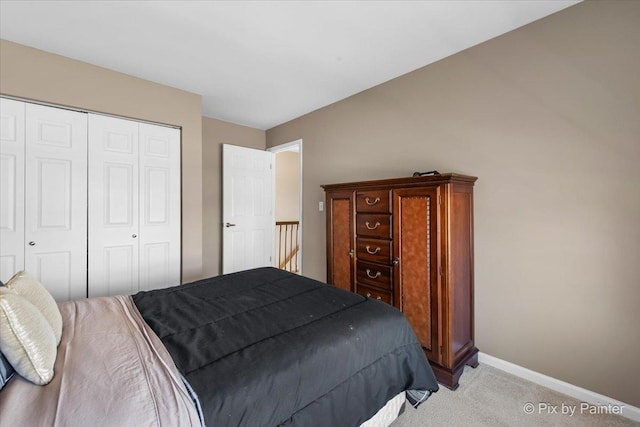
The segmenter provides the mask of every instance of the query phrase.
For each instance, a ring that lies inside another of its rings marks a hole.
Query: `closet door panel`
[[[90,114],[89,119],[89,220],[89,251],[88,255],[89,271],[89,297],[136,293],[139,288],[139,263],[138,254],[139,246],[138,209],[139,203],[138,196],[139,176],[138,157],[138,122],[98,115]]]
[[[140,137],[140,290],[147,290],[173,286],[180,284],[180,260],[181,256],[180,243],[181,214],[180,209],[180,130],[162,126],[140,123]]]
[[[26,104],[26,111],[25,237],[25,269],[33,274],[51,293],[57,301],[61,301],[86,297],[87,263],[87,115],[83,113],[32,104]]]
[[[6,282],[18,271],[24,269],[24,188],[25,136],[25,103],[2,98],[0,102],[0,280]]]
[[[100,283],[91,282],[90,293],[96,296],[121,295],[133,294],[137,292],[139,288],[138,283],[138,245],[133,244],[125,244],[104,246],[100,254],[105,274]]]

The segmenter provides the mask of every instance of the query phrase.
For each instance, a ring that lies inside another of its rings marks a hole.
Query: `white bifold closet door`
[[[180,285],[181,251],[181,230],[180,129],[143,123],[139,123],[139,258],[140,262],[139,275],[139,290],[148,290]]]
[[[6,280],[15,272],[23,269],[31,273],[49,290],[57,301],[86,297],[87,284],[87,114],[83,113],[6,99],[2,99],[2,129],[0,185],[0,217],[2,246],[0,252],[2,281]]]
[[[89,297],[134,293],[140,290],[147,290],[177,285],[180,281],[180,130],[172,128],[136,122],[118,118],[89,114],[89,243]]]
[[[24,233],[24,216],[25,118],[25,103],[2,98],[0,102],[0,281],[7,282],[16,272],[24,269],[25,238]]]

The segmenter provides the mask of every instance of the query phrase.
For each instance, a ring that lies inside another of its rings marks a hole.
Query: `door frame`
[[[299,168],[298,172],[299,186],[299,206],[298,210],[299,214],[299,229],[298,238],[299,254],[298,258],[299,274],[303,275],[303,235],[304,231],[303,222],[303,139],[301,138],[296,140],[274,146],[266,149],[275,154],[282,152],[293,151],[298,152],[299,158]],[[275,199],[275,191],[274,193],[274,201]]]

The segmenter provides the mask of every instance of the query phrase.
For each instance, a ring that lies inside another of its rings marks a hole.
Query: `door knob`
[[[225,222],[225,227],[234,227],[237,225],[232,223],[227,222],[226,224]]]
[[[132,238],[137,238],[137,234],[132,234]]]
[[[27,244],[29,244],[29,246],[35,246],[36,243],[33,241],[31,241]]]

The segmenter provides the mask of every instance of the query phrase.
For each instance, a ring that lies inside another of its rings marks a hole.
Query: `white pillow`
[[[57,353],[56,339],[49,324],[37,307],[32,304],[26,299],[6,289],[0,289],[0,350],[18,374],[35,384],[42,385],[49,383],[54,376],[54,366]]]
[[[38,308],[51,327],[53,331],[56,341],[56,346],[60,342],[62,331],[62,317],[55,301],[51,295],[42,284],[39,283],[35,278],[25,271],[20,271],[13,276],[5,285],[5,287],[12,290]]]

